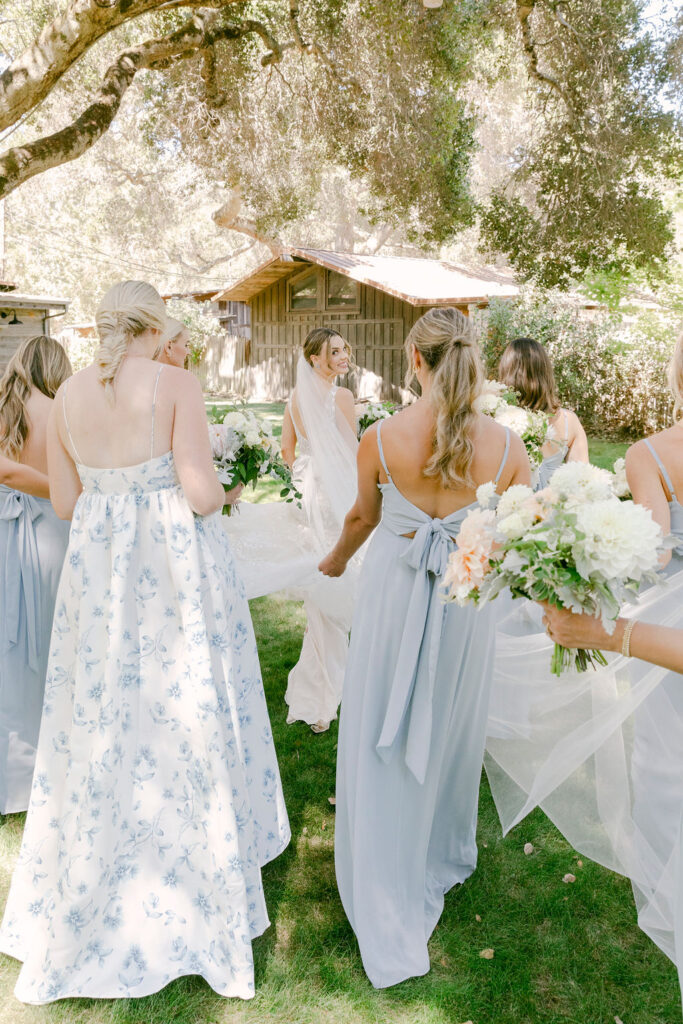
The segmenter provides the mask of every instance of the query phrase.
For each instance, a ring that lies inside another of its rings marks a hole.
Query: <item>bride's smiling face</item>
[[[349,366],[349,354],[348,349],[344,341],[339,337],[331,338],[327,346],[327,351],[325,354],[321,353],[320,363],[318,369],[327,376],[335,376],[344,375],[348,372]]]

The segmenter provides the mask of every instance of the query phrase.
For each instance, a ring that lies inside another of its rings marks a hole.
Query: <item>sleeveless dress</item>
[[[544,458],[541,463],[538,469],[538,480],[535,489],[539,490],[544,488],[548,485],[550,478],[556,469],[563,465],[567,457],[569,450],[569,422],[566,410],[563,410],[564,414],[565,432],[564,440],[559,450],[552,455]]]
[[[54,605],[68,539],[70,524],[58,518],[48,498],[38,498],[0,484],[0,678],[0,815],[26,810],[28,806],[41,718]]]
[[[365,970],[375,988],[387,987],[430,970],[427,942],[442,912],[445,892],[467,879],[477,866],[476,824],[493,652],[493,606],[462,608],[442,602],[440,583],[452,545],[471,504],[442,519],[431,517],[403,496],[395,486],[384,457],[379,423],[376,439],[387,482],[379,485],[383,498],[382,519],[370,542],[362,569],[353,623],[339,733],[335,857],[338,886],[344,908],[358,941]],[[495,482],[499,481],[510,445],[508,432],[505,451]]]
[[[121,468],[92,468],[76,462],[83,489],[75,507],[65,565],[57,596],[38,755],[24,837],[0,931],[0,950],[24,962],[14,991],[21,1001],[40,1004],[67,997],[139,997],[155,992],[179,976],[199,973],[220,995],[250,998],[254,993],[251,940],[269,926],[260,869],[287,845],[289,832],[250,615],[219,515],[195,518],[179,484],[171,451],[153,457],[154,417],[149,461]]]

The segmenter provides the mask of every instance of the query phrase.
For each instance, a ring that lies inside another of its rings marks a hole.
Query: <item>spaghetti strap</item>
[[[160,365],[155,380],[153,395],[151,429],[150,452],[150,459],[154,458],[155,426],[155,412],[157,395],[159,380],[164,365]]]
[[[69,380],[64,381],[63,394],[63,413],[66,430],[73,452],[75,456],[75,460],[78,464],[82,464],[82,461],[80,457],[73,438],[68,420],[66,404],[66,397]]]
[[[648,439],[644,439],[645,444],[651,453],[660,471],[662,477],[670,494],[670,500],[677,501],[676,494],[669,475],[660,457],[653,446]]]
[[[378,423],[376,434],[378,450],[382,466],[389,481],[393,483],[392,478],[387,466],[383,450],[381,438],[381,430],[382,422],[381,419]]]
[[[510,444],[510,429],[505,426],[506,436],[505,448],[497,474],[493,483],[497,486],[508,456]]]
[[[564,412],[565,426],[565,433],[564,442],[566,446],[568,446],[569,438],[569,423],[568,414],[567,410],[563,410]]]

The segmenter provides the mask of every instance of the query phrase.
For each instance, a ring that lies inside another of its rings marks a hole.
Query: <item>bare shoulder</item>
[[[169,388],[175,393],[179,395],[192,396],[202,393],[201,385],[197,377],[192,373],[182,368],[164,364],[161,376],[164,382],[164,386]]]
[[[335,396],[335,400],[341,407],[354,408],[355,406],[355,398],[349,388],[339,387],[336,392]]]
[[[652,472],[658,476],[658,469],[654,458],[645,441],[653,440],[650,438],[638,440],[628,448],[625,458],[626,467],[627,471]],[[655,438],[660,435],[652,435]]]

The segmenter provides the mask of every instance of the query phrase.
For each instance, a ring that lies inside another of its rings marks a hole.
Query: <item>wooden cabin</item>
[[[42,334],[51,335],[53,319],[65,315],[69,305],[69,300],[30,296],[16,292],[13,285],[0,288],[0,376],[4,371],[5,367],[20,344],[27,338]]]
[[[221,353],[206,353],[218,369],[205,380],[207,388],[228,390],[258,400],[286,399],[294,386],[296,363],[306,334],[316,326],[331,326],[350,342],[357,368],[347,381],[359,397],[400,398],[405,369],[404,340],[415,321],[433,306],[455,306],[468,315],[471,308],[487,306],[490,297],[513,298],[519,291],[509,273],[488,268],[471,268],[423,258],[355,254],[305,248],[292,248],[263,264],[224,291],[213,296],[214,303],[228,301],[248,303],[251,311],[251,340],[241,345],[226,340]]]

